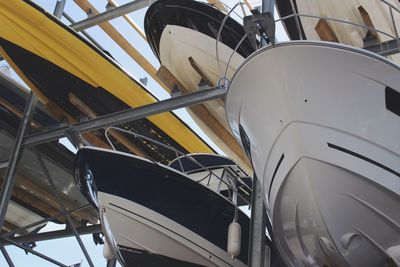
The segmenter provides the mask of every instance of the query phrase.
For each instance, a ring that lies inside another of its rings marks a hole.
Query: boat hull
[[[299,17],[299,27],[297,27],[295,18],[284,19],[284,25],[289,36],[293,40],[305,39],[310,40],[322,40],[317,30],[319,21],[318,17],[322,17],[326,18],[327,23],[335,36],[338,42],[362,48],[363,47],[375,44],[373,39],[368,34],[368,28],[356,25],[362,25],[371,26],[364,23],[362,13],[358,10],[361,6],[367,12],[373,26],[376,29],[381,32],[374,32],[379,39],[374,41],[386,42],[393,39],[396,34],[393,25],[393,21],[398,29],[400,26],[400,18],[397,11],[393,8],[393,14],[394,22],[391,18],[389,6],[382,1],[368,1],[346,0],[335,1],[313,0],[298,0],[293,2],[296,10],[298,14],[305,15]],[[284,0],[282,1],[277,1],[277,9],[282,17],[293,15],[293,11],[290,0]],[[400,9],[400,2],[393,0],[386,1],[395,8]],[[398,63],[400,58],[397,54],[390,57]],[[299,29],[301,29],[302,34],[302,38],[300,38]],[[340,22],[336,20],[341,20],[346,22]],[[312,17],[308,16],[315,16],[318,18]]]
[[[147,11],[145,16],[144,27],[147,39],[155,55],[160,59],[160,40],[166,26],[171,25],[179,26],[194,30],[210,37],[215,40],[221,24],[225,17],[225,14],[210,5],[196,1],[178,0],[159,0],[151,5]],[[243,27],[233,19],[228,17],[225,22],[220,38],[222,42],[233,50],[245,34]],[[238,53],[245,58],[255,51],[247,37],[238,48]]]
[[[229,80],[245,58],[235,52],[229,47],[220,42],[218,50],[219,66],[218,65],[215,46],[216,40],[200,32],[184,27],[172,25],[167,25],[164,30],[160,40],[160,63],[164,66],[173,74],[186,89],[193,92],[198,90],[202,78],[198,72],[194,69],[189,60],[190,56],[194,60],[195,64],[199,67],[211,83],[212,86],[216,86],[220,78],[226,73]],[[230,129],[226,119],[225,107],[223,102],[219,100],[205,102],[204,105],[213,116],[228,130]],[[232,54],[228,69],[227,65]]]
[[[260,178],[269,212],[272,218],[274,234],[278,247],[290,266],[321,266],[325,264],[336,266],[381,266],[388,262],[399,260],[395,250],[400,244],[400,218],[395,208],[400,204],[400,139],[400,112],[396,103],[400,103],[399,76],[399,67],[382,57],[343,45],[307,42],[291,42],[279,44],[274,48],[266,48],[256,53],[243,64],[234,77],[227,98],[227,109],[229,122],[235,135],[251,158],[256,175]],[[275,62],[274,68],[267,71],[263,68],[269,62]],[[244,87],[249,88],[244,96],[239,91]],[[260,119],[260,114],[269,114]]]
[[[91,118],[153,103],[158,101],[143,85],[131,76],[114,60],[89,42],[59,20],[46,12],[31,1],[13,1],[0,2],[0,53],[24,81],[60,120],[66,120],[71,124],[81,120],[86,117]],[[213,153],[212,149],[180,119],[171,112],[166,112],[124,124],[123,128],[141,134],[165,144],[170,145],[183,152],[198,152]],[[166,164],[177,156],[155,143],[150,146],[141,140],[135,139],[128,139],[123,137],[119,147],[127,152],[127,147],[139,154],[148,156]],[[99,130],[94,133],[102,139],[101,145],[105,146],[106,141],[103,131]]]
[[[244,39],[235,52],[234,51],[245,33],[242,25],[228,16],[221,30],[218,46],[218,58],[216,53],[217,37],[221,25],[227,15],[208,4],[196,1],[178,0],[162,0],[153,3],[149,8],[145,16],[145,30],[148,42],[161,64],[175,77],[184,93],[198,91],[201,83],[206,86],[216,86],[221,78],[226,75],[229,80],[238,66],[254,51],[248,39]],[[236,161],[250,173],[251,167],[234,139],[230,134],[230,130],[226,119],[225,104],[222,100],[214,100],[203,103],[201,107],[190,108],[187,110],[203,131],[220,147],[223,152]]]
[[[94,203],[98,205],[104,225],[110,225],[104,229],[111,244],[115,240],[121,255],[128,252],[130,259],[139,249],[143,257],[148,254],[160,255],[174,264],[186,264],[209,266],[246,266],[249,225],[249,218],[240,211],[238,219],[242,229],[242,245],[241,254],[233,261],[226,252],[228,228],[234,217],[234,206],[226,199],[180,173],[168,167],[156,164],[150,161],[119,152],[92,148],[83,148],[78,152],[75,167],[78,183],[87,197]],[[165,266],[165,262],[160,264],[151,266]]]
[[[114,238],[125,266],[135,266],[134,263],[142,262],[143,266],[229,266],[229,264],[218,258],[218,252],[214,246],[191,231],[162,215],[142,206],[118,197],[105,193],[99,192],[98,195],[100,206],[102,213],[102,221],[107,220],[109,227],[107,234],[109,239]]]

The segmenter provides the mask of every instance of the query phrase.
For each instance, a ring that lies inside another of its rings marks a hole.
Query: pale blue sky
[[[146,74],[144,70],[140,67],[98,27],[93,27],[87,31],[107,50],[112,54],[114,58],[136,78],[148,77],[148,82],[147,86],[159,99],[164,99],[169,97],[168,93],[164,90]],[[65,264],[71,265],[82,261],[82,266],[89,266],[75,238],[66,238],[58,240],[39,242],[37,244],[36,250]],[[128,40],[132,44],[157,68],[159,67],[158,61],[147,44],[126,22],[123,18],[118,18],[110,21]],[[16,247],[9,246],[6,248],[16,267],[23,267],[27,266],[36,267],[55,266],[50,263],[30,254],[26,255],[24,251]],[[85,235],[82,239],[87,248],[95,266],[106,266],[106,262],[102,255],[102,246],[95,246],[90,235]],[[77,21],[86,18],[86,14],[71,0],[67,0],[65,11]],[[207,141],[209,140],[183,109],[176,112],[180,116],[197,132]],[[128,15],[143,29],[143,20],[146,9],[143,9]],[[35,2],[42,6],[49,12],[53,12],[56,0],[36,0]],[[100,11],[105,11],[106,0],[91,0],[91,3]],[[62,229],[64,226],[51,223],[46,226],[45,231],[56,230]],[[280,40],[287,40],[282,28],[277,29],[277,38]],[[0,266],[7,266],[6,262],[0,253]],[[224,2],[232,7],[237,1],[231,0],[225,0]],[[120,5],[130,0],[119,0]],[[250,1],[254,6],[261,1]],[[215,149],[220,150],[216,145],[210,142]],[[237,8],[237,13],[241,14],[240,8]]]

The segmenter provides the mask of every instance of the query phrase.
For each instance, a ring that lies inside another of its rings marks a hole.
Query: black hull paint
[[[144,26],[147,39],[155,55],[160,59],[159,48],[161,35],[164,29],[167,25],[173,25],[185,27],[202,33],[212,38],[217,39],[217,34],[224,18],[225,14],[210,5],[191,0],[158,0],[149,7],[145,16]],[[236,21],[229,17],[226,21],[220,36],[220,41],[231,48],[234,49],[245,33],[243,27]],[[255,51],[247,38],[236,51],[245,58]],[[214,47],[209,49],[216,49]]]
[[[292,17],[287,19],[283,20],[283,24],[290,39],[293,40],[301,40],[295,17]],[[276,7],[280,16],[280,17],[284,17],[289,16],[294,14],[292,9],[291,0],[279,0],[281,1],[276,1]],[[301,24],[301,20],[300,17],[298,21],[299,23],[299,27],[301,31],[303,37],[305,37],[305,34],[303,28]],[[297,14],[298,12],[297,7],[296,0],[292,0],[292,1]]]
[[[0,38],[0,45],[8,55],[30,81],[48,98],[59,106],[65,111],[79,121],[79,120],[86,116],[75,106],[69,100],[69,94],[72,93],[90,107],[93,111],[99,115],[104,115],[130,108],[128,105],[102,88],[96,88],[54,64],[4,39]],[[187,154],[187,151],[155,125],[147,119],[138,120],[123,124],[122,128],[138,133],[173,147]],[[169,149],[137,139],[131,140],[138,145],[144,152],[155,160],[160,162],[167,163],[176,157],[176,153]],[[104,130],[94,132],[105,141]],[[127,151],[125,147],[117,145],[118,149]]]
[[[79,121],[87,116],[69,102],[68,93],[73,93],[100,116],[130,108],[132,108],[121,100],[113,95],[103,88],[94,88],[80,79],[56,65],[46,60],[35,54],[30,52],[7,40],[0,38],[0,45],[5,51],[8,57],[21,69],[23,73],[45,96],[53,101],[67,113]],[[67,35],[68,34],[79,40],[127,76],[144,91],[156,99],[156,97],[131,76],[114,60],[110,57],[108,52],[100,50],[75,31],[66,25],[61,21],[30,0],[23,1],[40,12],[48,19],[63,29]],[[138,133],[187,153],[188,151],[171,137],[146,118],[121,125],[124,129]],[[148,155],[155,160],[166,164],[177,156],[176,154],[165,148],[154,143],[150,144],[141,140],[135,139],[131,141],[137,145]],[[104,131],[94,131],[95,134],[105,141]],[[120,151],[127,151],[126,147],[117,143],[113,143]],[[186,125],[181,119],[171,112],[172,115],[183,124]],[[203,141],[203,142],[211,151],[215,151],[210,146]],[[201,139],[193,130],[191,130],[194,135]],[[131,135],[126,137],[131,140]]]
[[[84,148],[78,151],[75,162],[75,173],[77,181],[83,192],[90,199],[96,190],[127,199],[154,211],[176,222],[209,241],[226,252],[227,244],[228,228],[234,217],[234,205],[220,195],[197,183],[181,173],[141,158],[106,150]],[[238,220],[241,226],[242,234],[241,254],[237,258],[246,264],[248,261],[248,252],[250,221],[246,215],[239,210]],[[90,173],[90,178],[84,176]]]
[[[203,265],[194,264],[189,262],[183,261],[157,254],[147,252],[147,251],[140,250],[124,247],[119,247],[119,250],[126,266],[133,267],[158,267],[156,266],[163,267],[199,267]]]

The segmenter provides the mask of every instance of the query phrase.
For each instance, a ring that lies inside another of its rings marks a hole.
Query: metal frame
[[[20,158],[22,154],[23,150],[22,142],[25,134],[29,129],[32,117],[37,103],[37,99],[32,91],[29,95],[22,120],[15,140],[14,148],[11,155],[7,169],[3,185],[1,189],[0,200],[0,229],[3,227],[4,221],[11,195],[15,182],[16,167]]]
[[[1,168],[7,167],[7,172],[5,182],[0,195],[0,228],[3,226],[7,209],[15,182],[15,176],[17,164],[25,146],[28,145],[32,146],[65,137],[67,133],[72,131],[80,134],[85,132],[107,127],[165,112],[201,103],[206,101],[224,97],[227,91],[226,86],[204,90],[194,93],[169,99],[137,108],[126,110],[87,121],[68,126],[62,126],[57,129],[26,136],[28,130],[36,107],[37,100],[34,94],[30,92],[10,160],[6,162],[1,162]],[[6,234],[0,235],[0,249],[8,264],[13,267],[14,265],[4,246],[10,245],[14,245],[48,261],[58,266],[66,266],[64,264],[20,244],[24,242],[29,242],[40,241],[71,236],[75,236],[90,266],[94,266],[92,261],[79,235],[84,234],[101,232],[100,224],[77,229],[71,219],[70,214],[87,206],[80,207],[71,211],[67,211],[60,194],[55,185],[40,153],[35,151],[40,165],[53,191],[62,212],[57,216],[53,216],[25,226]],[[73,23],[73,28],[79,31],[120,16],[144,7],[148,5],[148,1],[144,0],[138,0],[109,10],[101,14],[93,16],[85,20],[76,23],[64,12],[65,0],[57,0],[53,14],[59,18],[64,17]],[[54,220],[60,217],[65,217],[70,229],[37,234],[30,234],[14,238],[11,237],[19,231],[28,229],[46,222]],[[27,90],[22,86],[13,82],[9,79],[2,76],[0,82],[7,82],[17,89]],[[88,39],[98,47],[102,49],[100,45],[86,33],[82,32]],[[108,261],[107,266],[115,266],[115,261]]]
[[[78,22],[70,25],[71,28],[77,31],[81,31],[88,28],[95,26],[102,23],[124,15],[135,11],[148,6],[150,0],[136,0],[126,4],[116,7],[110,9],[100,14],[92,16],[88,18]]]
[[[34,250],[24,246],[10,239],[6,238],[0,238],[1,239],[6,241],[10,243],[15,246],[16,246],[37,256],[58,266],[64,267],[68,267],[68,266],[57,261],[45,255]],[[10,266],[12,266],[11,264]]]
[[[58,128],[59,129],[50,130],[39,133],[26,136],[23,141],[23,145],[36,145],[47,142],[57,140],[65,136],[65,131],[75,131],[79,133],[83,133],[104,128],[115,125],[117,125],[131,121],[141,119],[153,115],[182,108],[223,97],[226,95],[227,89],[226,87],[216,87],[218,88],[206,89],[193,93],[164,100],[136,108],[132,108],[118,112],[106,115],[71,125]]]
[[[69,214],[66,208],[59,192],[55,185],[47,168],[39,152],[36,151],[36,154],[41,167],[44,172],[47,179],[51,187],[63,213],[65,213],[65,216],[67,220],[68,225],[72,230],[81,248],[81,249],[85,256],[88,262],[91,267],[95,267],[85,247]]]
[[[141,107],[126,110],[69,126],[63,127],[33,135],[25,136],[25,134],[29,128],[32,116],[37,102],[36,98],[32,92],[30,93],[18,133],[12,155],[9,161],[2,164],[7,168],[6,182],[1,194],[0,215],[2,220],[1,227],[2,227],[13,187],[14,188],[16,167],[21,154],[25,145],[36,145],[58,139],[65,136],[67,132],[73,131],[81,133],[120,124],[126,122],[146,117],[152,115],[200,103],[206,101],[224,97],[227,91],[227,87],[217,87],[219,88],[206,89],[198,92],[161,101]],[[21,242],[30,242],[70,236],[75,236],[90,266],[94,266],[88,253],[79,236],[81,234],[88,233],[101,232],[100,226],[87,227],[86,229],[76,229],[69,215],[69,214],[84,207],[71,211],[67,211],[59,193],[43,160],[40,154],[36,152],[40,164],[61,208],[62,212],[59,216],[53,217],[34,223],[13,231],[13,233],[39,225],[44,222],[53,220],[64,215],[71,230],[60,231],[38,234],[24,236],[12,239],[10,237],[12,233],[5,234],[0,236],[0,249],[10,267],[14,265],[3,245],[14,245],[48,261],[58,266],[67,266],[59,262],[31,249],[20,245]],[[25,88],[18,84],[12,83],[13,86],[20,90]],[[115,266],[115,261],[109,261],[108,266]],[[11,82],[7,78],[5,81]]]
[[[33,93],[30,93],[18,132],[15,145],[10,160],[6,162],[1,162],[1,168],[7,167],[7,173],[4,186],[0,196],[0,229],[3,225],[10,198],[15,182],[15,174],[18,161],[25,145],[35,145],[54,140],[64,137],[69,132],[73,131],[79,133],[90,131],[97,129],[104,128],[156,114],[196,104],[225,96],[227,89],[226,87],[204,90],[192,94],[169,99],[145,106],[116,113],[97,118],[86,122],[79,123],[34,135],[25,136],[29,128],[31,120],[35,110],[37,100]],[[58,216],[54,216],[25,226],[0,236],[0,249],[9,266],[14,266],[14,265],[4,246],[10,245],[14,245],[48,261],[58,266],[67,266],[59,262],[31,249],[21,245],[22,242],[29,242],[40,241],[71,236],[75,236],[90,266],[94,266],[92,261],[79,235],[90,233],[98,233],[102,231],[100,225],[91,226],[76,229],[69,214],[83,208],[81,207],[71,211],[67,211],[62,199],[40,154],[36,152],[40,164],[59,204],[62,212]],[[75,29],[81,31],[97,24],[120,16],[148,5],[148,1],[138,0],[109,10],[103,13],[74,24]],[[37,234],[30,234],[11,239],[12,235],[19,231],[27,229],[58,218],[65,217],[70,229]],[[72,23],[75,21],[64,12],[65,0],[57,0],[53,14],[60,19],[63,16]],[[90,35],[83,31],[82,33],[93,43],[102,50],[101,45],[96,42]],[[21,86],[5,78],[3,82],[11,82],[15,88],[27,90]],[[107,261],[107,266],[115,266],[116,261]]]
[[[6,261],[10,267],[14,267],[14,265],[9,255],[4,246],[0,246],[0,249],[3,255],[6,260]]]
[[[69,132],[82,133],[108,127],[143,118],[153,115],[224,97],[228,91],[225,86],[212,88],[185,95],[172,98],[137,108],[133,108],[71,125],[30,135],[26,135],[36,104],[36,98],[31,92],[29,96],[10,160],[6,162],[0,162],[0,168],[8,167],[0,198],[0,230],[3,225],[7,208],[15,181],[15,171],[24,146],[33,146],[62,138]],[[101,232],[100,224],[81,228],[76,228],[71,219],[70,214],[87,206],[87,205],[68,211],[65,206],[46,166],[40,154],[37,152],[38,159],[48,181],[53,190],[62,211],[60,214],[20,228],[0,236],[0,249],[8,264],[13,267],[13,263],[5,248],[8,245],[14,245],[59,266],[67,266],[35,251],[20,245],[21,242],[32,242],[72,236],[76,238],[90,266],[94,266],[87,251],[80,238],[79,234],[97,233]],[[251,217],[250,266],[255,267],[269,266],[268,253],[264,252],[265,234],[267,219],[260,185],[255,177],[253,190],[252,211]],[[101,14],[95,15],[81,21],[76,22],[64,12],[65,0],[58,0],[53,14],[60,19],[63,15],[71,24],[71,28],[81,32],[97,47],[104,50],[91,36],[83,30],[145,7],[149,4],[149,0],[138,0],[116,7],[109,9]],[[70,229],[37,234],[27,235],[11,239],[12,234],[58,218],[65,217]],[[396,26],[394,23],[395,36],[373,29],[380,33],[390,36],[393,40],[363,48],[385,56],[400,52],[400,42]],[[300,38],[303,38],[299,25],[299,17],[317,18],[314,16],[299,14],[294,10],[292,15],[276,20],[275,22],[293,17],[295,18],[300,34]],[[262,0],[262,11],[273,13],[275,0]],[[368,26],[355,24],[350,22],[329,18],[323,19],[350,24],[370,29]],[[393,20],[393,9],[400,14],[400,11],[384,0],[380,0],[389,6],[391,16]],[[107,262],[107,266],[115,266],[115,260]],[[14,84],[13,86],[22,88],[19,84]]]
[[[0,169],[2,169],[8,167],[9,163],[9,161],[7,160],[5,161],[0,162]]]
[[[64,7],[65,9],[66,0],[57,0],[53,14],[55,16],[59,19],[61,19],[63,15]]]
[[[22,243],[51,240],[57,238],[62,238],[71,237],[75,236],[75,232],[71,229],[66,229],[64,230],[60,230],[47,232],[43,233],[33,234],[26,235],[13,238],[9,237],[1,236],[0,239],[13,241],[11,242],[5,241],[0,241],[1,246],[5,246],[12,245],[12,242],[19,244]],[[100,224],[96,224],[98,225],[94,225],[77,228],[76,231],[79,235],[84,235],[88,234],[101,233],[102,229]]]
[[[266,254],[265,235],[267,220],[266,211],[262,189],[262,188],[255,174],[254,173],[253,181],[252,196],[251,211],[250,230],[249,263],[249,267],[270,267],[270,262],[269,254],[270,253]],[[275,0],[263,0],[261,9],[263,13],[268,12],[274,16],[274,12]],[[267,45],[266,42],[262,42],[263,47]],[[273,233],[268,233],[271,235]]]

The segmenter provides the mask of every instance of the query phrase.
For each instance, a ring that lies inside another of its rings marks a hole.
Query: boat
[[[144,20],[144,28],[149,45],[162,66],[176,79],[180,90],[185,93],[196,91],[204,87],[223,85],[224,81],[223,77],[230,79],[237,68],[249,55],[255,51],[248,39],[241,39],[245,36],[244,27],[228,15],[209,4],[191,0],[160,0],[154,2],[147,10]],[[216,120],[227,133],[227,137],[215,136],[210,125],[203,117],[204,111],[188,109],[193,118],[206,133],[214,138],[224,152],[248,170],[252,170],[247,161],[246,156],[242,153],[239,146],[231,136],[229,126],[227,122],[224,104],[224,100],[214,100],[203,103],[206,110]],[[222,147],[227,138],[232,138],[232,142]]]
[[[7,208],[4,229],[9,232],[18,229],[17,235],[27,234],[40,228],[46,224],[43,219],[58,215],[62,213],[51,186],[46,179],[45,172],[40,166],[37,155],[38,153],[51,174],[66,208],[70,210],[80,209],[71,214],[72,221],[78,225],[85,221],[93,224],[98,222],[98,216],[96,210],[89,206],[84,209],[80,208],[87,205],[87,201],[77,187],[74,181],[72,169],[74,154],[56,141],[41,145],[37,146],[33,150],[30,146],[25,148],[18,165],[14,189],[11,196],[11,201]],[[0,72],[0,163],[4,163],[8,161],[12,152],[15,140],[29,92],[27,88],[19,84],[9,76]],[[54,127],[59,123],[44,110],[43,104],[39,102],[33,117],[30,132],[37,132],[39,127]],[[4,181],[7,165],[0,164],[0,181]],[[65,222],[64,218],[57,218],[52,222],[61,223]],[[24,227],[40,221],[44,222],[27,228]]]
[[[83,147],[78,151],[75,161],[75,178],[78,185],[87,197],[99,210],[107,249],[112,251],[104,254],[116,256],[122,266],[247,266],[250,219],[237,206],[247,204],[251,194],[248,177],[242,182],[238,177],[246,174],[231,160],[223,156],[199,154],[181,156],[168,166],[137,156],[117,151],[91,147]],[[239,222],[241,229],[240,253],[234,259],[227,253],[228,239],[228,228],[233,221]],[[237,177],[236,190],[232,190],[232,183]]]
[[[232,79],[226,99],[228,118],[234,134],[251,160],[257,177],[262,185],[265,203],[271,219],[276,245],[288,266],[400,266],[400,217],[398,211],[400,199],[400,67],[391,61],[374,53],[351,46],[330,42],[290,41],[263,48],[246,59]],[[263,67],[269,62],[274,62],[274,67],[267,70]],[[241,93],[246,87],[246,94]]]
[[[154,2],[148,9],[144,19],[144,27],[147,39],[155,55],[163,66],[165,66],[188,90],[193,91],[198,90],[201,80],[205,78],[213,86],[217,85],[219,80],[224,76],[227,66],[228,66],[226,77],[231,77],[237,68],[254,50],[250,42],[246,37],[235,51],[234,50],[245,34],[243,26],[235,20],[209,4],[191,0],[162,0]],[[217,60],[216,47],[218,37],[219,37],[218,48],[219,56],[218,54],[219,64]],[[194,64],[204,73],[203,77],[193,66]],[[232,55],[230,64],[227,63]]]
[[[58,114],[60,119],[70,123],[74,123],[83,119],[104,115],[130,108],[154,103],[158,101],[143,85],[131,76],[113,59],[56,18],[31,1],[0,1],[0,53],[29,87],[33,90],[48,109]],[[121,126],[159,140],[162,143],[171,145],[182,151],[189,153],[200,152],[211,153],[215,151],[189,127],[175,115],[171,111],[124,124]],[[122,136],[119,148],[166,163],[175,158],[175,154],[171,154],[155,143],[151,146],[139,140],[126,140]],[[106,142],[103,131],[95,131],[98,140]],[[129,143],[126,149],[125,143]]]
[[[314,40],[333,41],[355,46],[361,48],[380,44],[396,38],[396,31],[400,26],[400,5],[399,1],[393,0],[362,1],[350,0],[330,1],[318,0],[284,0],[275,2],[277,9],[281,18],[285,18],[283,24],[290,39],[295,40],[305,39],[310,40]],[[390,57],[398,62],[399,56],[395,55]],[[299,14],[298,18],[292,16],[295,14]]]

